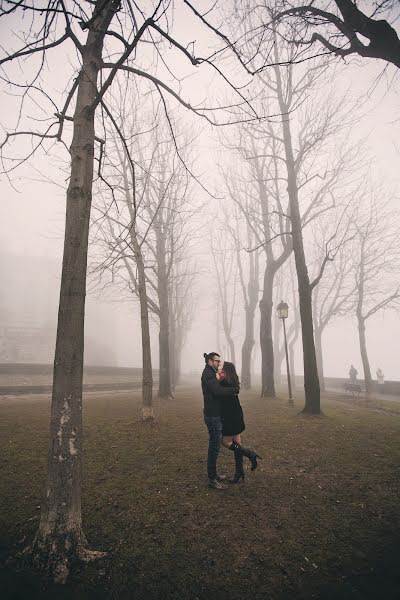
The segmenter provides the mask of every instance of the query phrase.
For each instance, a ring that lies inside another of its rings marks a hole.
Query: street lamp
[[[284,336],[285,350],[287,371],[288,389],[289,393],[289,397],[288,401],[290,405],[294,404],[292,393],[290,373],[288,354],[287,341],[286,334],[285,319],[288,318],[288,304],[282,300],[277,307],[278,317],[282,320],[283,324]]]

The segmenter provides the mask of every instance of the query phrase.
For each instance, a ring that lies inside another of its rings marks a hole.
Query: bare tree
[[[282,207],[279,186],[275,186],[278,176],[278,155],[273,137],[269,137],[270,127],[265,140],[265,131],[255,131],[250,126],[244,131],[239,129],[237,142],[230,142],[229,146],[238,154],[246,167],[241,174],[239,168],[224,178],[230,197],[243,217],[255,240],[252,246],[248,245],[247,249],[250,253],[257,252],[262,248],[266,258],[262,296],[259,303],[261,320],[260,325],[260,341],[262,357],[262,397],[275,397],[274,374],[274,361],[272,335],[272,298],[274,278],[276,273],[291,253],[292,249],[288,219]]]
[[[172,396],[171,381],[170,348],[170,330],[171,320],[174,310],[170,305],[171,289],[183,281],[181,276],[180,281],[173,282],[173,276],[177,274],[174,265],[183,260],[189,241],[190,236],[186,226],[187,220],[190,215],[189,187],[189,176],[187,170],[175,152],[171,141],[159,141],[160,134],[157,134],[157,147],[153,153],[155,172],[145,194],[145,207],[154,237],[154,242],[149,235],[145,242],[149,254],[152,255],[153,265],[147,274],[149,285],[155,290],[157,297],[159,324],[159,397],[168,398]],[[182,157],[191,145],[186,141],[185,148],[179,147],[179,153]],[[179,143],[179,136],[175,133],[175,143]],[[185,164],[189,162],[185,157]]]
[[[244,249],[254,247],[256,242],[254,233],[248,223],[249,222],[245,222],[245,229],[246,233],[244,237],[245,243],[242,242],[242,234],[240,224],[240,218],[241,214],[236,205],[228,223],[227,214],[225,214],[226,226],[231,236],[236,255],[236,259],[238,268],[240,285],[242,293],[245,315],[245,334],[241,354],[241,384],[244,389],[251,389],[252,385],[252,354],[255,343],[254,328],[255,313],[259,296],[259,251],[249,252]]]
[[[118,124],[107,101],[117,73],[121,72],[146,79],[158,95],[163,106],[168,111],[167,96],[211,122],[215,122],[215,113],[207,107],[195,108],[181,98],[179,93],[162,80],[162,69],[153,73],[140,68],[140,51],[146,42],[166,65],[164,48],[171,47],[194,66],[206,61],[212,68],[212,60],[200,59],[175,39],[170,28],[170,4],[162,0],[153,7],[140,7],[125,0],[94,0],[88,3],[77,1],[66,5],[63,0],[56,0],[39,7],[26,1],[2,3],[0,14],[3,27],[13,28],[8,24],[20,17],[23,31],[15,36],[19,49],[10,48],[2,53],[0,61],[3,71],[2,81],[21,96],[20,116],[25,115],[24,106],[29,97],[36,106],[49,107],[54,118],[37,120],[38,127],[44,123],[44,129],[32,130],[30,126],[9,130],[0,146],[4,170],[9,173],[42,147],[63,139],[68,124],[72,122],[72,141],[69,149],[71,166],[67,197],[65,236],[54,370],[47,483],[39,527],[32,549],[36,564],[42,565],[51,571],[58,582],[66,581],[72,561],[78,558],[88,560],[99,555],[88,551],[86,539],[82,529],[81,492],[83,339],[88,239],[96,142],[98,147],[99,177],[106,140],[95,133],[95,115],[100,106],[104,120],[108,119],[119,130]],[[77,56],[76,66],[59,108],[56,95],[44,84],[48,55],[57,49],[70,50]],[[6,156],[5,149],[22,136],[32,139],[32,151],[22,159]],[[22,71],[12,67],[22,59],[36,71],[26,83],[26,68]],[[251,111],[249,101],[238,91],[240,101]],[[103,58],[107,39],[108,55]]]
[[[335,317],[345,314],[349,311],[354,301],[354,287],[349,280],[349,276],[351,271],[351,263],[347,246],[342,245],[336,254],[335,259],[331,264],[325,276],[315,288],[313,294],[313,311],[317,364],[321,390],[325,391],[323,352],[322,336],[325,330]],[[325,254],[326,249],[323,248]]]
[[[310,282],[303,239],[304,231],[314,219],[332,209],[343,194],[343,176],[354,165],[354,150],[339,148],[333,153],[332,138],[340,135],[339,106],[341,100],[331,101],[329,105],[322,99],[317,100],[316,87],[323,82],[325,65],[321,64],[309,65],[295,71],[292,65],[285,67],[280,66],[281,54],[285,55],[285,50],[276,38],[274,47],[275,65],[273,69],[274,77],[259,76],[265,88],[264,102],[277,102],[279,116],[276,120],[259,126],[253,125],[242,126],[237,142],[229,142],[248,164],[251,175],[246,182],[253,196],[258,198],[259,205],[257,211],[247,206],[245,196],[231,189],[230,193],[253,229],[257,234],[257,248],[263,248],[266,256],[263,294],[260,304],[261,317],[260,338],[263,355],[262,364],[263,379],[262,386],[262,396],[274,396],[274,361],[272,328],[273,288],[275,275],[294,250],[298,283],[302,329],[306,401],[305,412],[320,413],[320,396],[313,333],[311,296],[313,287],[320,281]],[[306,100],[306,95],[313,94],[313,100]]]
[[[102,244],[105,250],[101,255],[99,262],[93,264],[90,271],[98,277],[98,286],[104,286],[104,271],[109,270],[113,283],[119,279],[139,298],[142,345],[142,420],[153,420],[154,416],[152,399],[153,389],[153,377],[150,336],[149,307],[154,311],[159,310],[148,296],[144,256],[142,248],[148,231],[147,224],[143,222],[142,213],[143,195],[150,176],[150,170],[146,171],[142,179],[137,176],[135,164],[129,158],[133,149],[129,147],[129,154],[124,146],[119,148],[119,139],[114,137],[118,161],[112,161],[113,203],[110,207],[110,199],[103,199],[102,206],[96,201],[95,209],[97,230],[95,236],[97,245]],[[104,194],[97,194],[97,198],[104,198]]]
[[[357,2],[353,0],[334,0],[329,3],[320,1],[305,3],[300,0],[290,2],[283,0],[278,2],[269,2],[265,4],[266,13],[270,15],[270,20],[266,23],[267,28],[277,26],[282,22],[291,28],[285,27],[283,35],[294,34],[289,37],[290,42],[299,48],[297,60],[304,60],[305,56],[312,56],[313,46],[317,46],[316,52],[330,53],[342,58],[356,54],[362,57],[381,59],[400,68],[400,38],[393,24],[398,17],[398,2],[394,0],[384,0],[380,2],[366,4],[363,12]],[[301,36],[295,35],[298,30],[301,24]]]
[[[357,234],[354,240],[353,251],[353,274],[356,288],[355,297],[355,311],[358,327],[360,350],[364,373],[365,384],[367,393],[372,392],[372,382],[371,371],[368,357],[366,337],[366,324],[369,319],[383,310],[396,309],[400,308],[400,255],[398,215],[390,206],[390,200],[383,203],[381,199],[382,192],[371,194],[369,201],[359,213],[355,225]]]
[[[171,365],[170,351],[175,352],[175,344],[183,340],[182,325],[187,325],[186,310],[182,305],[182,296],[189,296],[185,289],[188,272],[182,270],[180,264],[187,256],[187,248],[190,238],[187,222],[193,211],[190,206],[188,185],[189,176],[185,165],[177,156],[186,154],[190,145],[186,142],[186,150],[180,146],[178,152],[170,135],[160,124],[158,115],[150,113],[139,118],[138,101],[132,102],[133,93],[129,98],[129,109],[125,106],[120,116],[123,127],[123,142],[116,140],[116,160],[110,160],[108,182],[112,186],[114,206],[108,201],[100,210],[96,222],[99,226],[101,239],[105,241],[107,259],[102,261],[94,268],[101,275],[106,267],[123,279],[128,287],[139,299],[141,308],[142,338],[146,341],[147,359],[143,366],[147,381],[151,368],[149,322],[148,310],[155,315],[159,324],[159,397],[168,398],[172,393],[171,375],[176,372],[177,364]],[[129,143],[129,154],[134,157],[140,168],[137,174],[135,164],[127,162],[125,148]],[[141,121],[155,124],[148,132],[141,132],[137,127]],[[102,217],[109,224],[105,232],[101,227]],[[124,207],[128,210],[121,208],[119,198],[121,190]],[[122,263],[124,267],[122,274],[118,266]],[[175,131],[175,144],[180,140]],[[147,402],[144,406],[143,417],[146,412]],[[170,340],[170,327],[174,336]],[[178,305],[182,314],[177,315]]]
[[[301,0],[265,0],[255,4],[248,1],[234,3],[222,8],[224,21],[229,23],[232,17],[236,23],[242,24],[247,21],[251,21],[251,25],[243,32],[237,33],[237,27],[231,27],[231,31],[225,31],[221,28],[216,29],[208,19],[211,11],[202,16],[188,1],[184,0],[203,20],[224,42],[226,48],[233,49],[237,59],[246,70],[252,74],[264,71],[275,62],[273,55],[274,42],[272,32],[276,33],[294,47],[294,53],[286,59],[281,60],[280,64],[288,64],[301,63],[316,56],[333,55],[341,58],[356,55],[366,58],[376,58],[400,68],[400,37],[396,28],[398,17],[398,0],[393,0],[367,3],[363,11],[356,0],[312,0],[308,2]],[[249,57],[246,51],[250,40],[256,49]],[[218,10],[217,2],[213,10]]]
[[[329,147],[328,140],[340,131],[340,125],[337,119],[340,112],[339,107],[332,102],[328,110],[319,113],[319,122],[312,116],[310,111],[315,112],[316,107],[307,106],[305,112],[306,117],[300,127],[297,141],[298,147],[296,152],[292,128],[292,117],[293,103],[300,100],[305,88],[309,89],[312,83],[319,75],[318,71],[321,66],[316,65],[314,71],[305,71],[304,76],[297,84],[298,88],[297,93],[293,80],[292,65],[284,69],[279,64],[280,60],[279,47],[275,37],[274,56],[275,87],[281,116],[281,137],[283,145],[292,240],[297,274],[303,350],[305,400],[304,413],[320,414],[320,392],[313,329],[312,304],[312,291],[322,277],[326,262],[322,263],[319,273],[312,282],[309,276],[303,237],[304,227],[319,216],[332,210],[337,201],[337,196],[342,193],[341,186],[344,170],[349,169],[354,159],[349,160],[355,150],[339,154],[332,164],[332,156],[323,168],[319,161],[319,169],[315,170],[315,162],[310,160],[312,155],[321,157],[321,153]],[[299,201],[306,190],[312,195],[307,208]],[[322,179],[321,183],[317,186],[315,181]],[[324,172],[321,176],[321,166]]]

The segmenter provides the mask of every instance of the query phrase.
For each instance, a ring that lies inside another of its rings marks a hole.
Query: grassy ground
[[[0,557],[2,567],[2,598],[118,599],[239,600],[316,598],[325,599],[398,599],[400,586],[399,565],[400,512],[399,508],[400,416],[366,406],[323,400],[324,417],[300,417],[301,400],[293,409],[283,400],[261,401],[256,393],[241,393],[247,428],[242,440],[264,458],[256,472],[247,471],[245,483],[220,492],[207,488],[205,474],[207,438],[199,389],[181,388],[172,402],[156,403],[157,422],[153,425],[139,423],[139,396],[126,393],[87,394],[85,401],[85,450],[83,504],[85,532],[92,548],[109,551],[107,558],[77,569],[64,588],[42,582],[37,575],[5,562],[9,555],[30,542],[38,523],[42,486],[45,475],[49,402],[42,397],[11,398],[0,401],[1,476]],[[223,449],[220,456],[220,472],[233,472],[233,454]]]

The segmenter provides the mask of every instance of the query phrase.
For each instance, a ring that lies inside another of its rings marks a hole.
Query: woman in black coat
[[[243,456],[249,458],[252,472],[257,468],[257,459],[261,459],[254,451],[242,447],[240,434],[244,431],[245,427],[242,408],[237,394],[233,393],[223,398],[222,405],[222,422],[223,426],[222,433],[222,444],[226,447],[234,452],[236,469],[233,477],[229,482],[237,484],[240,480],[244,481]],[[240,388],[239,379],[234,364],[230,362],[224,362],[222,371],[216,375],[220,381],[220,385],[233,387],[238,389]]]

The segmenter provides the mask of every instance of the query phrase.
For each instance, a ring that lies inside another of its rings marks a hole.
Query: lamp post
[[[294,404],[292,393],[289,362],[288,355],[287,340],[286,333],[285,320],[288,316],[288,304],[282,300],[277,308],[278,317],[282,320],[283,324],[284,336],[285,351],[287,371],[288,389],[289,393],[289,397],[288,401],[290,405]]]

